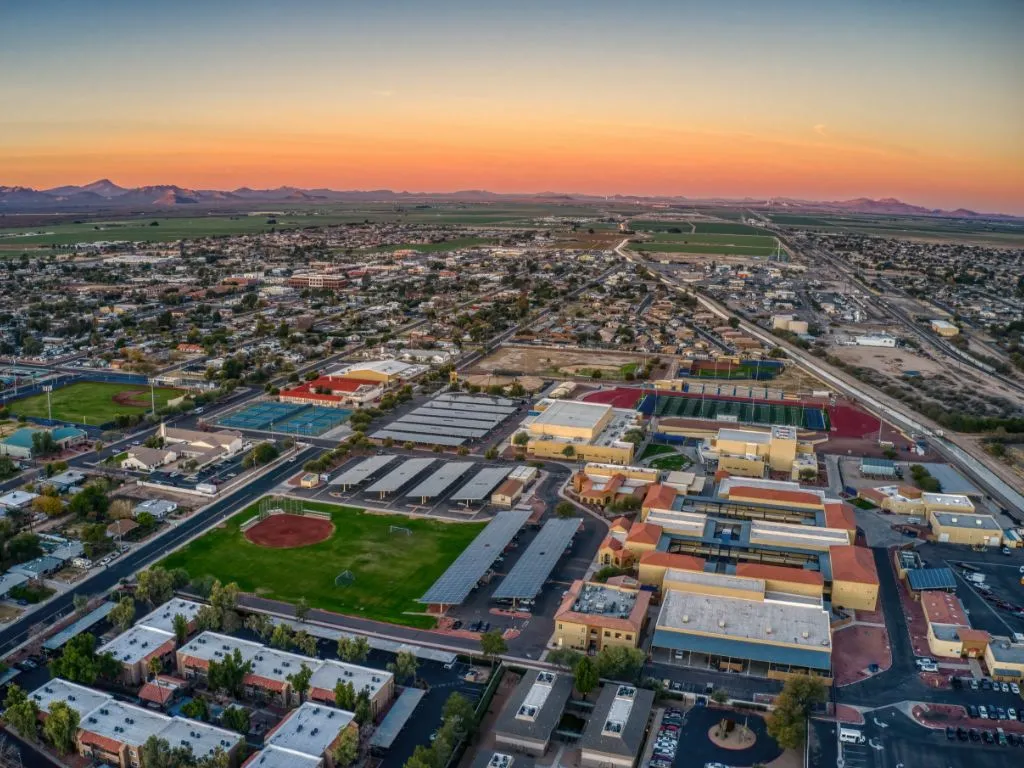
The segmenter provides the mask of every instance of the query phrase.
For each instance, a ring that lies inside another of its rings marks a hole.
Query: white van
[[[860,730],[841,726],[839,733],[840,742],[852,744],[864,744],[866,740],[864,735]]]

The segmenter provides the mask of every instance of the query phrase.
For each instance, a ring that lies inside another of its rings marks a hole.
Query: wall
[[[761,478],[764,476],[765,465],[763,459],[749,459],[741,457],[735,457],[722,454],[719,456],[718,467],[720,470],[724,470],[735,476]]]
[[[833,582],[832,595],[832,601],[833,605],[855,610],[875,611],[877,606],[878,590],[877,585],[837,580]]]

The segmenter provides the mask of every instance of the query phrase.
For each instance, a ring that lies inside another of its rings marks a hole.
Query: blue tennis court
[[[343,423],[352,412],[346,409],[328,408],[317,406],[309,406],[292,415],[283,421],[274,423],[274,430],[291,434],[307,436],[316,436],[336,427]]]
[[[258,430],[267,428],[271,425],[288,419],[306,408],[308,406],[268,401],[254,404],[233,413],[219,420],[219,425],[231,428],[248,429]]]

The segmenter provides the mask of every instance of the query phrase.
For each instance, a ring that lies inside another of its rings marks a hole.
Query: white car
[[[1018,695],[1020,694],[1020,689],[1017,683],[1010,683],[1010,688],[1013,694]]]

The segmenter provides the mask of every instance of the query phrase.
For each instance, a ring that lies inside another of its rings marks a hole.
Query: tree
[[[182,706],[181,710],[184,715],[195,720],[208,721],[210,716],[209,707],[205,699],[198,696],[192,699]]]
[[[48,716],[43,724],[43,736],[60,754],[67,754],[73,751],[75,747],[80,718],[78,712],[70,707],[65,701],[55,701],[50,704]]]
[[[392,672],[397,680],[402,681],[415,679],[418,665],[418,660],[414,653],[406,651],[401,651],[396,654],[395,661],[387,665],[388,671]]]
[[[122,669],[120,664],[109,652],[101,655],[96,654],[96,639],[91,633],[83,633],[68,641],[61,656],[52,660],[49,667],[52,675],[85,685],[93,685],[98,678],[113,679],[119,675]]]
[[[723,688],[715,688],[710,695],[711,700],[721,705],[723,705],[729,701],[729,695]]]
[[[277,459],[280,454],[276,446],[271,442],[261,442],[253,448],[243,461],[243,466],[250,467],[269,463]]]
[[[135,616],[135,607],[134,600],[130,597],[124,597],[118,602],[110,612],[108,620],[122,632],[126,631],[131,625]]]
[[[507,652],[507,645],[500,631],[496,630],[492,630],[481,635],[480,640],[481,649],[484,656],[490,659],[493,665],[495,658]]]
[[[599,654],[596,661],[598,673],[601,678],[628,681],[635,681],[639,676],[646,658],[642,650],[621,646],[605,646]]]
[[[372,716],[372,709],[368,691],[364,688],[357,693],[355,706],[353,711],[355,719],[360,726],[364,725],[369,722]]]
[[[80,615],[85,613],[88,608],[89,603],[89,599],[87,595],[77,593],[73,595],[73,602],[74,612]]]
[[[338,655],[342,660],[352,663],[359,663],[365,661],[369,654],[370,648],[367,638],[363,636],[358,636],[351,638],[342,636],[338,642]]]
[[[7,695],[5,699],[5,709],[3,717],[8,724],[16,729],[21,736],[33,742],[37,740],[38,734],[37,730],[38,726],[39,708],[35,701],[27,696],[26,692],[15,684],[9,686]]]
[[[575,448],[571,445],[566,445],[561,452],[563,456],[569,459],[573,458],[575,455]]]
[[[549,663],[574,669],[579,660],[583,656],[580,652],[570,648],[556,648],[548,653],[545,660]]]
[[[197,763],[190,747],[177,746],[172,748],[168,741],[154,735],[149,737],[140,750],[140,763],[147,768],[191,768]]]
[[[67,508],[80,519],[95,522],[103,520],[109,507],[110,501],[106,494],[105,483],[93,482],[86,486],[72,497]]]
[[[352,681],[347,681],[339,680],[336,684],[334,691],[335,703],[338,708],[348,711],[353,711],[355,707],[357,698],[355,690]]]
[[[215,580],[210,591],[210,604],[216,612],[218,628],[225,632],[232,632],[240,626],[241,622],[236,610],[239,588],[237,584],[233,582],[225,585],[221,584],[219,580]]]
[[[171,575],[162,566],[155,566],[139,573],[137,579],[136,594],[138,598],[155,606],[162,604],[170,600],[173,595],[173,587]]]
[[[242,687],[245,676],[252,672],[253,666],[252,661],[243,660],[240,650],[236,648],[233,653],[225,656],[221,662],[210,661],[208,666],[207,681],[209,688],[215,692],[221,690],[236,698],[241,695]]]
[[[223,726],[244,735],[248,733],[250,729],[250,713],[246,708],[239,706],[230,706],[223,711],[221,721]]]
[[[528,432],[518,432],[513,438],[513,443],[518,446],[525,446],[529,443],[530,437]]]
[[[576,690],[586,699],[590,692],[594,690],[598,685],[599,679],[597,668],[592,659],[588,656],[582,656],[575,665],[574,670],[574,682]]]
[[[161,657],[157,656],[152,656],[147,663],[147,668],[150,678],[153,678],[160,674],[163,670],[163,661]]]
[[[289,627],[284,624],[277,624],[274,628],[270,638],[270,643],[271,647],[281,650],[288,650],[292,644],[292,633]]]
[[[802,746],[806,737],[806,721],[812,706],[825,700],[827,696],[826,686],[820,678],[808,675],[797,675],[787,680],[782,691],[776,699],[775,708],[766,720],[767,732],[781,747],[796,749]]]
[[[728,324],[731,328],[735,329],[739,327],[740,323],[739,319],[736,317],[730,317],[728,320]]]
[[[438,768],[438,762],[434,749],[423,745],[417,745],[413,753],[404,764],[404,768]]]
[[[359,731],[357,728],[349,727],[344,729],[335,745],[333,753],[334,764],[339,768],[347,768],[355,762],[359,753]]]
[[[442,720],[447,725],[451,723],[457,735],[456,742],[468,737],[476,727],[476,713],[474,707],[466,697],[458,693],[452,693],[445,702],[442,713]]]
[[[274,630],[273,622],[266,615],[253,613],[249,615],[244,622],[244,626],[258,635],[265,641],[271,636]]]
[[[318,646],[316,637],[303,630],[298,630],[294,635],[292,639],[296,648],[306,655],[312,657],[317,656]]]
[[[172,624],[176,640],[176,645],[179,647],[185,644],[189,633],[189,623],[187,617],[181,614],[175,614],[172,620]]]
[[[576,512],[576,508],[570,501],[562,501],[557,504],[554,511],[557,517],[562,518],[569,518],[575,516]]]
[[[32,507],[34,512],[44,514],[48,517],[56,517],[60,515],[64,512],[64,508],[63,504],[59,498],[45,495],[40,495],[32,501]]]
[[[309,690],[311,677],[313,673],[312,669],[302,662],[300,669],[296,672],[286,677],[293,690],[298,694],[300,704],[304,700],[305,694]]]
[[[305,621],[310,610],[310,606],[307,600],[303,597],[296,602],[294,609],[294,614],[296,619],[301,622]]]

